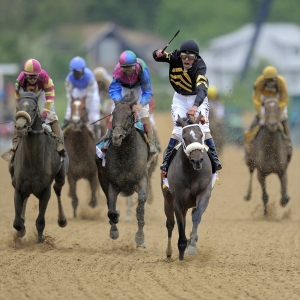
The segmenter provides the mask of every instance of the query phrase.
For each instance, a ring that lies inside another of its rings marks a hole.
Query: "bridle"
[[[130,112],[132,113],[125,118],[128,119],[129,117],[130,121],[126,124],[128,124],[128,128],[124,128],[123,126],[119,125],[115,125],[114,122],[114,117],[112,122],[113,124],[112,128],[113,130],[113,131],[118,128],[121,128],[122,132],[121,137],[122,138],[124,139],[129,133],[133,127],[136,121],[135,120],[134,112]],[[114,112],[113,111],[112,116],[114,116]]]
[[[44,132],[44,128],[41,128],[43,129],[37,131],[32,129],[33,128],[35,127],[38,119],[39,116],[40,118],[40,112],[39,108],[38,103],[37,104],[38,99],[33,98],[29,96],[21,96],[23,97],[19,98],[19,102],[21,99],[28,98],[34,100],[36,105],[36,110],[34,115],[33,118],[25,111],[21,110],[16,113],[15,118],[16,120],[16,122],[19,117],[23,117],[26,119],[26,123],[29,123],[29,125],[25,127],[24,134],[27,135],[28,133],[39,134],[43,133]]]
[[[205,148],[203,144],[203,142],[204,136],[202,139],[202,143],[196,142],[194,142],[186,146],[186,144],[183,137],[183,133],[181,136],[181,141],[183,148],[183,150],[188,158],[190,158],[190,156],[191,152],[195,150],[199,150],[202,152],[203,152]],[[182,131],[188,128],[196,126],[199,128],[200,128],[200,125],[198,124],[191,124],[184,126],[182,129]]]

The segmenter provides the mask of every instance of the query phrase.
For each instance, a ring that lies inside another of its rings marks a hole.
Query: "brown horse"
[[[18,232],[19,237],[23,237],[26,233],[25,222],[25,213],[27,200],[31,194],[39,199],[39,214],[36,222],[36,226],[38,233],[38,243],[43,243],[43,233],[45,226],[45,215],[47,207],[51,194],[51,185],[54,180],[55,183],[53,187],[57,197],[59,210],[58,223],[60,227],[66,227],[67,221],[62,207],[61,198],[61,191],[64,184],[69,162],[67,155],[62,163],[60,156],[56,150],[54,139],[50,135],[46,135],[42,126],[38,104],[38,100],[40,93],[25,92],[21,93],[18,101],[17,110],[15,117],[15,129],[18,136],[22,138],[19,144],[14,157],[13,162],[10,163],[9,168],[12,180],[12,184],[15,189],[14,197],[15,209],[15,218],[13,225]]]
[[[88,114],[85,103],[86,97],[78,98],[71,97],[71,118],[69,124],[64,131],[65,139],[65,144],[70,160],[67,176],[70,188],[69,195],[72,199],[73,213],[75,219],[77,215],[78,199],[76,192],[76,184],[79,179],[85,179],[89,182],[91,189],[91,199],[89,203],[90,207],[94,207],[99,203],[96,197],[96,193],[99,186],[97,178],[97,166],[94,158],[96,153],[95,146],[95,141],[90,130],[87,128],[88,118]]]
[[[287,145],[284,138],[283,130],[281,130],[280,111],[278,100],[275,98],[268,98],[264,101],[265,115],[265,124],[261,125],[260,126],[256,135],[252,142],[249,153],[246,150],[246,163],[250,172],[250,178],[247,195],[245,196],[245,200],[250,200],[251,198],[252,178],[254,169],[257,169],[257,174],[262,190],[262,198],[264,206],[264,215],[268,215],[267,206],[269,196],[266,191],[266,177],[270,174],[274,173],[278,175],[281,183],[281,198],[280,202],[281,206],[285,206],[289,202],[290,198],[287,193],[287,180],[288,152]]]
[[[96,158],[98,169],[98,175],[99,181],[107,199],[109,221],[111,226],[110,231],[110,237],[116,240],[119,236],[119,232],[116,225],[119,221],[120,213],[116,208],[117,198],[119,194],[126,197],[130,196],[136,191],[138,195],[138,204],[136,209],[136,213],[138,224],[138,230],[135,236],[135,240],[137,247],[145,247],[145,242],[143,228],[145,223],[144,219],[145,211],[144,207],[147,200],[150,187],[154,161],[150,157],[149,149],[143,138],[135,126],[135,117],[131,107],[137,102],[132,95],[126,95],[119,102],[115,102],[115,108],[112,114],[113,115],[112,126],[113,130],[112,135],[112,144],[108,149],[106,153],[106,163],[104,167],[102,159]]]
[[[167,218],[166,225],[168,232],[168,241],[166,253],[169,259],[172,254],[172,249],[171,245],[172,233],[175,224],[174,213],[175,211],[179,234],[178,244],[179,256],[179,260],[183,260],[185,250],[188,246],[187,254],[197,254],[196,243],[198,239],[197,230],[201,217],[208,205],[212,189],[212,167],[211,162],[205,148],[203,141],[203,134],[199,125],[201,114],[194,122],[189,119],[182,119],[178,116],[177,124],[183,127],[182,134],[182,145],[178,150],[176,155],[172,161],[168,170],[168,176],[169,188],[164,188],[162,183],[162,190],[164,198],[164,206],[165,214]],[[185,232],[187,210],[192,208],[192,219],[193,225],[189,241],[187,240]]]

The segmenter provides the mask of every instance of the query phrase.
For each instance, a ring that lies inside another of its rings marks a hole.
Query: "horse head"
[[[134,114],[132,110],[132,106],[137,103],[137,101],[131,93],[130,95],[126,95],[119,101],[114,101],[115,104],[115,108],[112,114],[113,118],[112,125],[113,130],[112,135],[112,141],[113,145],[117,147],[121,145],[122,141],[128,134],[133,127],[135,120]]]
[[[182,127],[182,135],[181,140],[184,152],[195,170],[201,170],[202,166],[203,158],[203,150],[205,149],[202,143],[203,138],[203,134],[200,128],[199,123],[201,119],[201,115],[200,113],[196,120],[192,120],[191,118],[186,118],[182,119],[178,114],[177,125]]]
[[[41,124],[42,125],[41,119],[39,118],[40,114],[39,115],[38,100],[40,95],[42,91],[38,92],[37,94],[33,92],[26,92],[20,91],[20,97],[18,98],[17,111],[15,115],[15,130],[18,136],[21,137],[28,134],[35,126],[40,125],[42,130]]]
[[[274,98],[267,98],[264,100],[265,116],[265,125],[268,129],[269,131],[273,133],[277,131],[279,127],[280,121],[280,109],[278,99]]]
[[[78,97],[74,98],[72,94],[71,97],[71,116],[70,121],[71,128],[75,131],[81,131],[83,126],[88,122],[88,113],[86,107],[86,101],[87,95],[86,95],[80,98]]]

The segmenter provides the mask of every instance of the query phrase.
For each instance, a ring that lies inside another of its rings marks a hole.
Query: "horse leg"
[[[167,258],[171,258],[173,252],[172,245],[172,234],[174,227],[175,223],[174,212],[174,204],[173,206],[174,201],[172,196],[169,190],[165,188],[163,192],[165,200],[164,201],[164,209],[167,220],[166,221],[166,225],[168,233],[168,240],[166,252]]]
[[[78,199],[76,192],[76,183],[77,183],[75,179],[70,176],[68,176],[69,188],[70,188],[69,195],[71,196],[72,200],[73,213],[73,217],[76,218],[77,216],[77,209],[79,200]]]
[[[41,197],[39,199],[39,212],[38,216],[36,220],[36,227],[38,234],[38,243],[43,243],[43,233],[45,226],[45,215],[49,199],[50,199],[51,193],[51,185],[47,186],[42,193]]]
[[[55,178],[55,182],[53,188],[57,197],[58,205],[58,225],[61,227],[65,227],[67,224],[67,220],[65,214],[63,210],[61,199],[61,191],[63,186],[65,182],[65,174],[64,169],[62,172],[62,167],[60,171]]]
[[[144,236],[143,228],[145,223],[144,220],[144,215],[145,213],[144,208],[148,193],[147,184],[147,180],[145,177],[140,183],[140,188],[138,192],[138,204],[136,209],[136,213],[138,224],[138,230],[135,236],[135,240],[137,247],[146,247]]]
[[[204,213],[208,205],[209,201],[209,197],[206,197],[202,199],[204,200],[200,200],[198,205],[197,208],[193,208],[192,213],[192,224],[193,222],[192,229],[189,244],[187,250],[187,254],[196,255],[197,253],[196,242],[198,241],[198,237],[197,232],[198,226],[201,221],[202,214]]]
[[[281,183],[281,198],[280,203],[282,207],[286,206],[290,199],[290,196],[288,196],[287,191],[287,176],[286,171],[278,175]]]
[[[97,188],[98,186],[97,175],[96,173],[92,175],[90,179],[89,177],[89,181],[91,189],[91,201],[89,202],[89,206],[93,208],[94,208],[98,205],[98,201],[96,195]]]
[[[261,185],[262,191],[262,198],[264,206],[264,216],[267,216],[268,214],[267,208],[268,198],[268,194],[266,192],[266,175],[258,171],[258,179]]]
[[[127,205],[126,214],[125,221],[128,222],[128,221],[132,221],[132,212],[131,208],[133,204],[132,205],[133,201],[132,196],[128,196],[130,197],[126,197],[126,207]]]
[[[13,223],[13,227],[18,231],[18,235],[19,237],[23,237],[26,233],[26,228],[24,224],[25,222],[25,211],[28,197],[26,197],[23,201],[21,194],[18,190],[15,189],[14,197],[15,211],[15,218]]]
[[[119,232],[117,226],[115,225],[119,222],[120,212],[116,210],[117,195],[118,197],[119,192],[114,189],[111,184],[109,184],[108,191],[106,195],[107,199],[108,211],[109,222],[111,226],[110,231],[110,238],[115,240],[116,239],[119,237]]]
[[[179,259],[180,261],[184,259],[184,252],[187,246],[187,240],[185,232],[186,222],[186,214],[187,210],[183,210],[181,206],[177,204],[176,198],[174,201],[175,203],[174,209],[177,222],[178,229],[179,235],[178,241]]]
[[[254,167],[250,166],[249,168],[250,174],[250,180],[249,182],[247,194],[244,196],[244,200],[248,200],[247,201],[251,199],[252,183],[253,174],[254,170]]]

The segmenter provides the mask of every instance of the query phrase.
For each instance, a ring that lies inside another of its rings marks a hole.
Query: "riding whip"
[[[109,114],[107,115],[92,123],[89,124],[92,125],[102,120],[103,119],[104,119],[109,116],[113,114]]]
[[[170,41],[163,49],[162,51],[163,53],[168,46],[169,46],[173,39],[177,36],[180,31],[180,29],[179,29]]]

